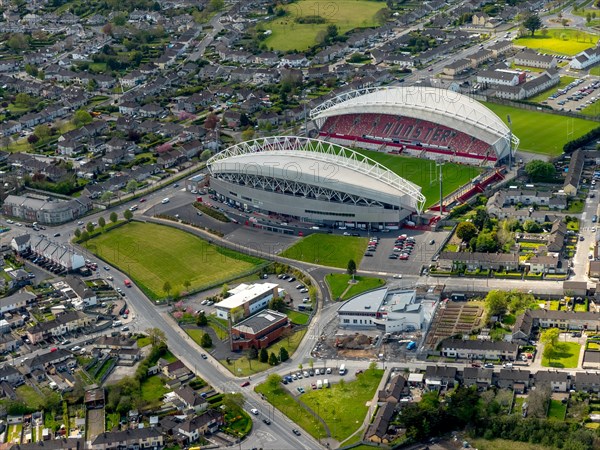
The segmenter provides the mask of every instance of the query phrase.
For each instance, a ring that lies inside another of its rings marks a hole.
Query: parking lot
[[[545,100],[541,103],[552,107],[553,109],[560,110],[578,112],[589,106],[594,104],[600,100],[600,80],[592,79],[577,79]]]

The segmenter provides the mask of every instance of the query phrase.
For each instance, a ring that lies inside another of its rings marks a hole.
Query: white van
[[[119,320],[113,321],[113,325],[112,323],[113,328],[117,328],[121,326],[122,324],[123,323]]]
[[[346,374],[346,369],[345,364],[342,364],[339,369],[339,375],[343,376],[344,375]]]
[[[161,202],[163,204],[169,203],[170,201],[171,200],[167,197],[168,198],[164,198]]]

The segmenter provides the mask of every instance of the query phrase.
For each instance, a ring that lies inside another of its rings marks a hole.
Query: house
[[[444,75],[447,75],[453,77],[458,75],[470,69],[471,67],[471,61],[467,59],[459,59],[452,62],[443,67],[442,71]]]
[[[13,387],[19,386],[24,383],[24,376],[14,366],[10,365],[6,365],[0,368],[0,381],[6,382]]]
[[[493,58],[493,53],[490,51],[485,49],[481,49],[476,52],[470,55],[466,56],[466,58],[470,63],[472,68],[476,68],[480,65],[488,61]]]
[[[393,376],[383,390],[380,390],[378,394],[378,402],[398,403],[400,399],[406,396],[410,396],[410,390],[406,378],[399,374],[394,376]]]
[[[165,112],[164,108],[157,104],[151,104],[147,104],[143,106],[139,110],[139,116],[147,118],[153,118],[161,116]]]
[[[457,370],[455,367],[439,366],[427,366],[425,374],[425,384],[429,389],[436,390],[453,387],[456,382]]]
[[[442,341],[441,348],[441,354],[446,357],[468,359],[480,359],[503,360],[508,360],[512,361],[516,360],[518,353],[518,344],[509,342],[500,341],[466,340],[449,338]]]
[[[563,282],[563,290],[565,295],[574,296],[587,296],[587,283],[584,281],[572,281],[568,280]]]
[[[512,342],[514,342],[523,345],[527,344],[530,338],[533,326],[534,320],[531,311],[527,310],[526,312],[518,316],[513,327],[512,336]]]
[[[576,372],[575,375],[574,385],[573,388],[580,391],[585,391],[590,393],[594,392],[596,393],[600,392],[600,372],[587,372]]]
[[[187,385],[181,387],[174,391],[174,395],[181,400],[187,410],[192,409],[196,414],[203,410],[207,408],[208,404],[206,400],[201,396],[193,389]]]
[[[568,169],[567,174],[564,181],[563,188],[564,192],[569,196],[573,196],[577,194],[578,189],[584,164],[585,157],[583,152],[579,149],[572,152],[571,158]]]
[[[600,313],[594,312],[553,311],[545,309],[530,311],[529,312],[533,320],[533,326],[538,326],[541,328],[557,328],[569,330],[579,330],[600,331]],[[570,295],[581,295],[577,293]]]
[[[11,247],[15,252],[20,253],[24,252],[30,248],[30,234],[24,234],[19,236],[15,236],[11,241]]]
[[[555,56],[551,55],[542,55],[532,50],[528,49],[524,49],[524,50],[518,53],[514,57],[514,62],[516,65],[530,67],[545,69],[555,69],[557,65],[557,60]]]
[[[90,326],[96,319],[79,311],[69,311],[55,317],[55,319],[45,322],[39,322],[32,327],[27,329],[27,336],[33,345],[52,336],[61,336],[69,332]]]
[[[156,164],[163,169],[167,169],[176,165],[180,159],[185,157],[183,153],[176,149],[172,149],[163,153],[158,156]]]
[[[597,47],[591,47],[581,52],[574,57],[569,63],[570,68],[577,70],[582,70],[587,68],[599,62],[600,62],[600,47],[596,46]]]
[[[391,439],[388,436],[388,432],[389,426],[395,411],[396,403],[386,403],[378,409],[372,422],[368,427],[365,433],[365,438],[366,440],[380,444],[385,444],[389,443]]]
[[[227,110],[223,115],[223,120],[227,127],[234,129],[237,129],[241,124],[241,113],[233,111]]]
[[[97,296],[95,292],[90,288],[86,284],[81,278],[72,275],[68,275],[65,277],[65,281],[76,295],[76,299],[72,299],[72,303],[81,303],[83,307],[89,307],[97,305]]]
[[[510,40],[498,40],[497,42],[489,46],[488,50],[492,51],[494,58],[497,58],[502,55],[510,51],[513,47],[513,42]]]
[[[224,416],[222,412],[214,409],[209,409],[204,414],[187,419],[174,427],[178,432],[187,438],[190,443],[197,441],[199,437],[205,435],[217,432],[219,428],[224,422]]]
[[[568,268],[559,257],[552,255],[535,255],[525,262],[525,265],[529,267],[529,272],[532,273],[545,273],[543,274],[552,273],[550,274],[566,273]]]
[[[279,67],[301,68],[308,66],[309,62],[304,54],[287,54],[289,55],[284,55],[280,58],[279,63]]]
[[[519,266],[519,255],[516,253],[510,253],[506,254],[502,253],[459,252],[442,252],[438,259],[438,264],[440,268],[453,270],[457,270],[463,267],[471,271],[479,270],[510,271],[518,270]]]
[[[571,382],[569,374],[567,372],[563,372],[547,370],[540,370],[534,374],[533,378],[535,386],[537,387],[546,385],[550,387],[552,391],[557,392],[567,392],[571,387]]]
[[[171,379],[177,379],[181,380],[190,378],[193,374],[187,366],[182,362],[178,360],[171,363],[163,364],[160,365],[161,371],[165,376]]]
[[[493,381],[493,369],[489,369],[473,367],[465,367],[463,371],[463,383],[466,387],[475,386],[479,389],[486,389],[492,385]]]
[[[501,369],[496,378],[496,385],[503,389],[512,389],[518,393],[524,393],[531,385],[530,376],[530,372],[526,370]]]
[[[146,449],[144,448],[158,449],[162,448],[164,444],[164,438],[162,433],[155,428],[135,428],[122,431],[118,431],[101,433],[93,440],[89,446],[89,450],[101,450],[134,449]]]
[[[524,72],[501,69],[503,70],[480,70],[477,76],[477,82],[481,83],[485,86],[496,86],[498,85],[515,86],[525,81],[526,77]]]
[[[600,278],[600,261],[595,261],[595,260],[589,262],[588,275],[589,277],[594,278]]]
[[[84,397],[84,404],[88,410],[91,409],[103,408],[105,405],[105,393],[104,388],[96,388],[94,389],[90,389],[85,392]]]
[[[27,291],[23,290],[15,293],[9,296],[0,298],[0,314],[11,313],[23,309],[25,309],[27,305],[33,303],[37,297],[34,293]]]

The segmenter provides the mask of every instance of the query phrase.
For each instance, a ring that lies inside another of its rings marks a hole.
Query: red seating
[[[435,154],[456,155],[465,158],[471,157],[480,163],[482,159],[496,160],[495,154],[488,144],[465,133],[443,125],[419,119],[386,114],[367,113],[363,114],[348,114],[328,118],[321,129],[320,136],[342,136],[362,142],[398,144],[407,145],[423,151],[426,158],[428,153]]]

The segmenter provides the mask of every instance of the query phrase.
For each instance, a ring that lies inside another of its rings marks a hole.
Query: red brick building
[[[280,338],[285,329],[291,328],[291,324],[286,314],[267,309],[256,314],[240,322],[232,327],[232,351],[251,349],[253,346],[259,349],[268,347],[271,343]]]

